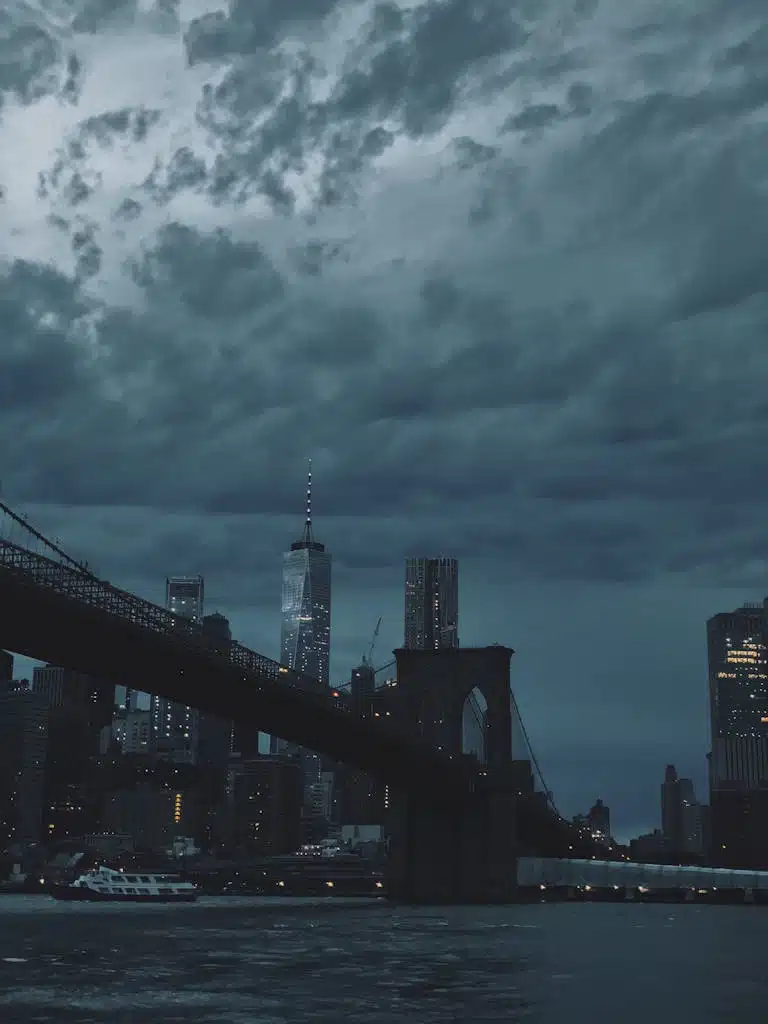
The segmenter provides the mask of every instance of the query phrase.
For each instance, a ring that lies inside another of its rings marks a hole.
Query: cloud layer
[[[570,5],[494,0],[179,1],[29,0],[0,15],[0,425],[3,491],[115,577],[149,593],[169,571],[203,571],[246,622],[244,640],[267,641],[256,620],[274,622],[279,554],[298,527],[304,459],[315,459],[318,521],[338,563],[337,591],[367,597],[372,623],[406,553],[450,550],[479,581],[502,565],[512,601],[540,586],[664,587],[762,588],[768,359],[760,343],[768,318],[765,288],[767,39],[762,7],[755,2],[581,0]],[[337,619],[336,672],[345,672],[367,627],[353,618]],[[587,688],[595,666],[573,669]]]

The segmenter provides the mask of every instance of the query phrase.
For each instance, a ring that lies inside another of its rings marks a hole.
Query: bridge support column
[[[470,794],[449,804],[442,798],[439,802],[422,796],[394,794],[388,826],[389,851],[388,874],[388,894],[390,899],[404,903],[437,905],[510,903],[515,901],[517,890],[517,850],[515,808],[515,795],[506,786]]]

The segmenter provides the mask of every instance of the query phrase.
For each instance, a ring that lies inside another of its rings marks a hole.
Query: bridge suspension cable
[[[527,749],[530,755],[531,761],[544,791],[548,803],[557,816],[560,820],[565,820],[559,811],[554,801],[551,790],[547,786],[537,758],[533,748],[513,691],[510,687],[510,696],[515,714],[519,723]]]
[[[97,577],[88,567],[87,563],[81,563],[67,554],[59,545],[52,541],[30,524],[26,517],[15,512],[6,504],[0,500],[0,511],[21,527],[25,531],[50,550],[54,552],[68,564],[95,582],[100,582]]]

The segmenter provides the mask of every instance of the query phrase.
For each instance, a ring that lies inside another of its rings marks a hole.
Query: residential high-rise
[[[321,687],[329,686],[330,635],[331,627],[331,555],[325,550],[325,546],[314,539],[312,528],[312,475],[310,462],[306,499],[306,517],[302,537],[291,545],[291,549],[283,555],[281,654],[281,663],[317,681]]]
[[[762,604],[747,603],[733,612],[717,614],[707,622],[710,712],[712,747],[710,762],[710,826],[713,857],[722,866],[768,868],[768,645],[768,598]]]
[[[204,578],[199,575],[194,577],[171,577],[166,580],[166,608],[176,615],[199,622],[203,620],[204,600]]]
[[[196,762],[199,716],[196,709],[160,696],[152,695],[150,704],[153,738],[153,745],[158,754],[173,761],[192,763]],[[166,608],[175,615],[198,622],[202,622],[204,607],[204,581],[202,576],[188,577],[171,577],[166,580]]]
[[[591,807],[587,815],[586,820],[591,833],[596,838],[607,840],[611,838],[610,811],[601,799],[597,799],[595,804]]]
[[[409,558],[406,562],[405,597],[405,632],[404,647],[410,649],[435,650],[443,648],[455,648],[459,647],[458,626],[458,561],[454,558]]]

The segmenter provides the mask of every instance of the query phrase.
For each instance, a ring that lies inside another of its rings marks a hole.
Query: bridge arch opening
[[[479,687],[474,687],[466,696],[462,710],[462,753],[475,755],[481,764],[487,764],[488,758],[488,746],[487,742],[488,728],[488,702]]]

